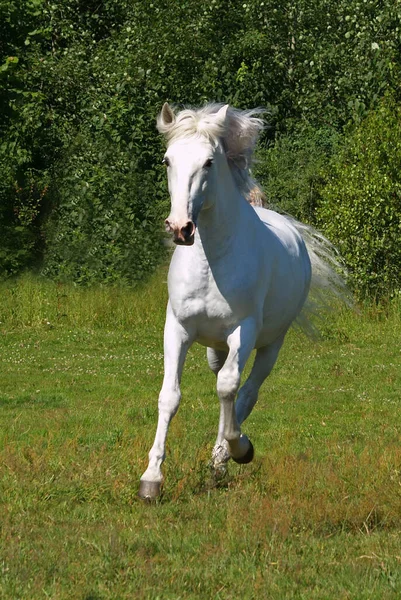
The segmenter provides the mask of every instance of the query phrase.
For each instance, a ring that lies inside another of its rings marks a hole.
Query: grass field
[[[135,291],[102,289],[82,290],[26,278],[2,285],[0,305],[0,524],[0,598],[7,599],[209,599],[399,599],[401,595],[401,430],[400,403],[401,309],[363,310],[359,315],[338,313],[325,322],[323,339],[316,343],[292,330],[273,373],[263,387],[258,404],[244,427],[255,447],[256,459],[248,466],[230,465],[228,477],[216,486],[207,467],[217,428],[218,404],[214,389],[214,376],[207,370],[204,348],[192,348],[184,372],[182,406],[171,427],[166,458],[164,496],[154,506],[141,503],[136,497],[139,478],[145,468],[156,425],[158,392],[162,381],[162,335],[166,297],[164,268],[148,285]]]

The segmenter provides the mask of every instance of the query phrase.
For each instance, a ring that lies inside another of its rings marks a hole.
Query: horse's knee
[[[160,413],[166,413],[173,417],[178,410],[181,398],[181,394],[179,389],[169,390],[164,390],[162,389],[159,396],[158,404],[158,408]]]
[[[218,374],[217,379],[217,391],[218,395],[221,400],[228,399],[233,399],[238,389],[240,381],[240,375],[238,370],[230,369],[223,368]]]

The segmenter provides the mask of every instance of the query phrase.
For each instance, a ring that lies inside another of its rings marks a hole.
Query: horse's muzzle
[[[165,221],[167,231],[172,232],[173,234],[173,240],[175,244],[180,245],[184,245],[188,246],[193,245],[195,237],[196,226],[193,221],[188,221],[184,226],[180,227],[174,226],[167,218]]]

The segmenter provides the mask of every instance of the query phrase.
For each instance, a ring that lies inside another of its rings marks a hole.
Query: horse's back
[[[310,278],[310,262],[308,252],[305,243],[301,234],[295,225],[295,221],[287,216],[278,213],[274,211],[259,207],[253,207],[254,210],[269,232],[269,238],[276,238],[282,250],[280,252],[284,261],[295,262],[298,270],[301,262],[304,266],[306,279]]]
[[[289,248],[293,247],[302,250],[304,247],[304,243],[301,235],[293,224],[292,219],[287,216],[265,208],[259,207],[252,207],[260,219],[269,230],[280,239],[283,244],[284,244]]]

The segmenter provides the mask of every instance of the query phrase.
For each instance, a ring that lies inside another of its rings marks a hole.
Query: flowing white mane
[[[207,138],[213,145],[222,144],[234,178],[241,192],[247,196],[256,187],[260,189],[250,175],[250,171],[254,150],[260,133],[264,127],[264,121],[258,116],[264,113],[263,109],[241,110],[228,106],[224,119],[219,118],[219,112],[225,105],[216,103],[210,103],[201,108],[195,109],[185,109],[175,114],[166,103],[157,119],[157,129],[165,136],[168,146],[179,139],[196,136]]]

